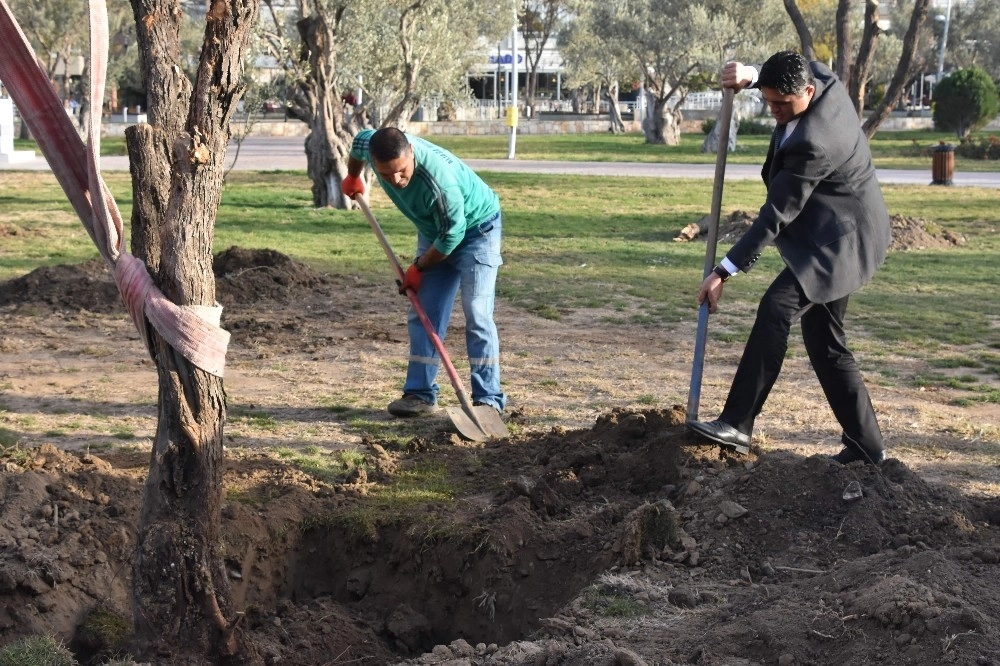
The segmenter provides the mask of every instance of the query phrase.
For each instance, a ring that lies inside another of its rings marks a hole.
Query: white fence
[[[504,118],[508,104],[507,100],[479,99],[470,99],[454,103],[452,108],[454,120],[465,121],[477,120],[484,121]],[[688,93],[681,107],[681,111],[717,111],[721,109],[722,101],[722,91]],[[737,94],[734,103],[734,111],[741,117],[757,115],[764,110],[764,103],[757,90],[745,90]],[[572,101],[566,100],[536,99],[534,110],[538,113],[573,113]],[[413,119],[417,121],[437,121],[441,100],[428,98],[419,108]],[[645,104],[641,98],[635,101],[619,101],[619,108],[622,113],[642,115]],[[608,102],[603,99],[598,105],[598,113],[608,113]],[[676,107],[676,97],[667,102],[671,109]]]

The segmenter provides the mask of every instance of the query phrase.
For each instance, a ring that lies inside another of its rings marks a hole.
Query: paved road
[[[487,160],[470,159],[466,162],[476,170],[505,172],[592,175],[622,175],[642,177],[685,178],[714,178],[714,164],[701,164],[597,162],[560,162],[503,159]],[[305,170],[304,138],[299,137],[251,137],[244,141],[237,156],[235,143],[231,145],[227,157],[227,165],[232,165],[235,160],[235,170]],[[878,169],[878,176],[881,183],[921,185],[930,183],[931,174],[929,170]],[[983,187],[1000,189],[1000,172],[955,172],[953,185]],[[729,164],[726,169],[726,180],[760,179],[760,166]],[[42,157],[30,161],[0,166],[0,170],[48,170],[48,164]],[[101,168],[107,171],[128,170],[128,158],[124,156],[102,157]]]

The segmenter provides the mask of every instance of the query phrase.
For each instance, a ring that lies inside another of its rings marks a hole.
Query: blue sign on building
[[[512,60],[511,53],[496,55],[494,54],[489,56],[489,63],[495,65],[499,64],[502,65],[510,65]],[[519,52],[517,59],[518,64],[523,63],[523,57]]]

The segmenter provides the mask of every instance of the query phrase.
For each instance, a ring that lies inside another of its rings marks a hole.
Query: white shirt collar
[[[785,142],[797,126],[799,122],[800,118],[795,118],[786,124],[784,132],[780,142],[779,147]]]

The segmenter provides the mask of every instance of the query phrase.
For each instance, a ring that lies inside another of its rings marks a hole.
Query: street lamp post
[[[943,29],[938,58],[937,74],[935,83],[939,84],[942,78],[943,74],[945,55],[950,22],[950,16],[952,5],[952,0],[947,0],[946,11],[943,18],[944,22]],[[940,19],[939,15],[937,18]]]
[[[508,111],[507,123],[510,129],[508,152],[507,159],[511,160],[515,159],[518,116],[517,97],[518,75],[517,22],[517,16],[515,12],[513,29],[511,35],[511,64],[510,75],[511,79],[510,88],[510,104]]]

